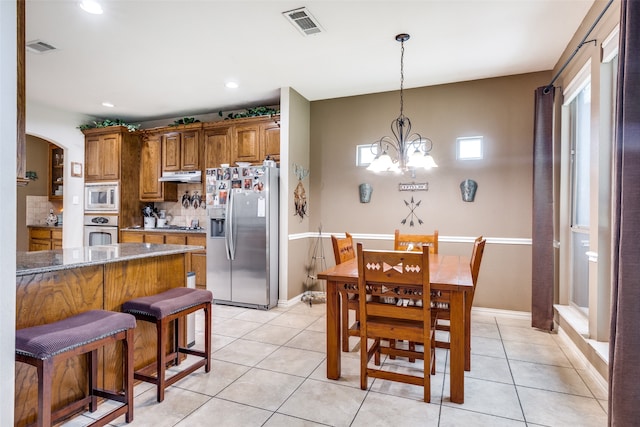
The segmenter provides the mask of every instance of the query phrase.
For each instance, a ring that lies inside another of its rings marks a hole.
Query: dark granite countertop
[[[118,244],[72,248],[43,251],[17,252],[16,257],[16,276],[21,276],[75,268],[152,257],[177,254],[194,251],[203,250],[203,246],[187,245],[159,244],[140,243],[122,243]]]

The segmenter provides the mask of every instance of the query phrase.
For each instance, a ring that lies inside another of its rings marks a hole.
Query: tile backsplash
[[[205,196],[202,192],[202,186],[199,184],[179,184],[178,189],[178,202],[161,202],[153,204],[159,210],[166,210],[167,215],[171,215],[172,219],[169,221],[169,225],[187,226],[191,225],[192,220],[197,219],[200,227],[206,228],[207,213],[205,207]],[[203,202],[196,208],[192,196],[197,191]],[[189,198],[188,203],[185,199]]]
[[[26,195],[26,225],[45,225],[47,217],[51,209],[58,215],[61,211],[61,206],[60,206],[49,201],[48,196],[42,196]]]

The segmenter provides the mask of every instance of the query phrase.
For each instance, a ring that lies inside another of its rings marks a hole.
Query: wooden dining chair
[[[403,251],[411,250],[414,251],[422,251],[422,246],[428,246],[431,254],[438,254],[438,230],[435,230],[433,234],[402,234],[397,228],[395,231],[394,246],[394,250]]]
[[[430,254],[438,254],[438,230],[434,230],[434,234],[403,234],[397,229],[395,230],[394,245],[394,250],[403,251],[416,251],[421,252],[423,247],[428,246]],[[415,343],[409,342],[410,349],[415,349]],[[395,342],[392,341],[390,345],[395,347]],[[409,361],[414,362],[414,358],[410,358]],[[392,360],[396,358],[391,355]]]
[[[360,352],[361,358],[360,381],[361,389],[366,390],[368,386],[368,378],[371,377],[423,386],[425,402],[430,402],[430,375],[434,373],[435,357],[434,324],[432,320],[430,298],[429,257],[428,251],[422,252],[363,250],[362,244],[357,244],[358,268],[358,289],[360,309]],[[381,363],[381,353],[423,360],[422,375],[400,373]],[[388,347],[383,347],[383,340],[402,340],[425,343],[422,351]],[[404,298],[408,296],[416,301],[416,305],[390,304],[384,302],[386,298]],[[369,362],[373,356],[376,367],[369,367]]]
[[[473,290],[466,295],[466,311],[465,316],[469,317],[468,325],[470,322],[470,312],[476,288],[479,271],[484,251],[486,240],[480,235],[474,242],[470,263],[473,286]],[[432,296],[432,312],[434,316],[437,316],[436,329],[442,331],[450,331],[450,324],[442,321],[450,321],[450,310],[448,294],[440,294],[434,293]],[[465,335],[466,341],[465,343],[466,361],[467,368],[470,366],[470,331],[466,331]],[[446,341],[436,340],[436,346],[439,348],[450,348],[450,343]]]
[[[349,336],[359,336],[359,306],[356,294],[350,294],[343,290],[339,291],[341,299],[341,343],[343,352],[349,352]],[[352,236],[351,234],[345,232],[346,238],[338,238],[332,234],[331,238],[336,266],[337,265],[347,261],[355,258],[355,253]],[[349,310],[355,311],[355,322],[349,326]]]

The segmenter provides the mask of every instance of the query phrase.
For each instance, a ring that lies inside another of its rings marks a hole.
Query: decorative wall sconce
[[[466,179],[460,183],[460,188],[462,200],[465,202],[474,202],[475,196],[478,186],[477,182],[471,179]]]
[[[364,183],[359,185],[360,204],[361,203],[368,203],[370,202],[373,189],[371,185],[367,183]]]

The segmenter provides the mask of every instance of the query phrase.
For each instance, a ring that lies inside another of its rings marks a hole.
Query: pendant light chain
[[[401,57],[400,72],[401,76],[400,85],[400,117],[404,118],[403,111],[403,95],[404,73],[404,40],[401,40]]]

